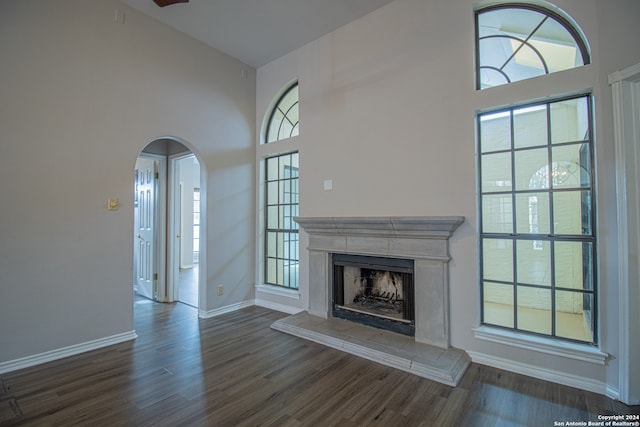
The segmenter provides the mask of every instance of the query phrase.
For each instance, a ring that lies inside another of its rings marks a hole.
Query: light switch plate
[[[109,197],[108,199],[107,206],[108,210],[118,210],[119,206],[119,200],[116,198]]]

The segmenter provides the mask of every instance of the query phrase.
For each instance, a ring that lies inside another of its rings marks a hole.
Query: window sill
[[[299,290],[295,289],[289,289],[277,286],[269,285],[255,285],[256,291],[289,298],[299,300],[300,298],[300,294]]]
[[[473,330],[475,338],[510,346],[539,352],[600,365],[605,365],[609,355],[592,346],[563,341],[555,339],[527,335],[513,331],[508,331],[486,326],[481,326]]]

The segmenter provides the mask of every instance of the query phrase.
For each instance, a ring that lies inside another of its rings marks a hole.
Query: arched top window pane
[[[523,4],[509,4],[509,5],[489,7],[476,11],[476,25],[477,59],[476,72],[478,89],[484,89],[559,71],[578,67],[589,63],[590,59],[587,45],[574,25],[561,15],[541,7]]]
[[[297,82],[285,92],[278,101],[272,111],[267,125],[266,140],[267,143],[297,136],[299,132],[298,86]]]

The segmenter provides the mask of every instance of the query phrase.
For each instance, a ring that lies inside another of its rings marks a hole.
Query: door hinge
[[[155,172],[155,179],[159,179],[159,173],[157,172]]]
[[[153,280],[158,280],[158,273],[154,273],[153,276]]]

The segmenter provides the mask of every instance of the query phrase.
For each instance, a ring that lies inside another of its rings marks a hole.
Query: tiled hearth
[[[285,318],[271,325],[275,329],[314,341],[431,379],[450,385],[456,385],[470,363],[470,359],[464,351],[450,347],[449,326],[449,282],[448,278],[449,238],[464,220],[463,216],[441,217],[301,217],[295,219],[309,235],[309,306],[308,311]],[[331,270],[331,256],[335,253],[365,255],[410,259],[414,261],[415,301],[415,337],[410,337],[337,318],[331,316],[332,281]]]

